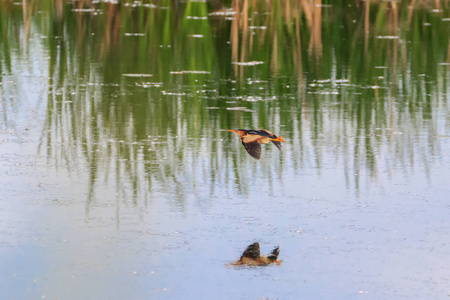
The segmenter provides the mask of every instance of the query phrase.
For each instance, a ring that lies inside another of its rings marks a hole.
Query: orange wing
[[[247,134],[241,138],[243,143],[251,143],[256,142],[264,138],[265,137],[255,134]]]

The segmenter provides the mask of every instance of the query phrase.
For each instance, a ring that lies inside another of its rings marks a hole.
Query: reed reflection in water
[[[210,193],[219,185],[247,194],[252,180],[260,174],[267,178],[282,178],[288,164],[298,173],[306,165],[320,170],[326,157],[334,157],[338,165],[343,164],[347,187],[359,188],[359,173],[368,173],[373,180],[379,172],[389,172],[397,166],[406,171],[418,163],[429,171],[431,160],[439,156],[439,137],[447,134],[449,124],[438,125],[447,112],[448,69],[445,64],[448,46],[439,37],[449,33],[443,16],[447,10],[418,3],[416,8],[389,2],[373,5],[368,2],[355,4],[344,2],[332,6],[309,2],[254,3],[233,1],[231,11],[192,2],[169,11],[153,6],[99,4],[93,6],[80,0],[76,7],[58,4],[54,21],[60,25],[49,31],[41,16],[34,11],[36,4],[24,5],[24,37],[5,32],[15,46],[20,39],[28,40],[32,19],[36,20],[35,31],[45,42],[49,55],[48,76],[49,98],[47,102],[46,126],[41,139],[40,153],[59,166],[75,169],[79,163],[89,165],[91,197],[99,179],[115,182],[119,195],[131,190],[134,198],[148,198],[156,181],[161,189],[170,190],[175,186],[177,198],[193,192],[199,181],[211,180]],[[233,140],[220,130],[231,128],[269,128],[290,138],[290,143],[280,155],[251,167],[238,163],[242,158]],[[426,18],[433,34],[425,45],[422,40],[429,34],[413,27]],[[358,12],[363,12],[364,31],[351,20]],[[6,5],[4,13],[15,15],[14,7]],[[13,72],[10,58],[5,60],[6,71]],[[134,14],[143,14],[145,18],[129,22]],[[230,46],[224,46],[226,32],[230,33]],[[323,49],[323,35],[328,37],[329,45]],[[170,27],[165,31],[156,31],[163,23]],[[421,57],[430,57],[431,63],[424,64]],[[354,43],[343,43],[352,35]],[[345,14],[341,7],[351,7]],[[242,187],[238,182],[250,182]],[[2,53],[11,53],[7,47]]]

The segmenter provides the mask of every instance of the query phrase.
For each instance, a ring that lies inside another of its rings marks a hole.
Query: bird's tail
[[[272,139],[273,142],[285,142],[283,138],[281,137],[283,136],[280,136],[275,139]]]

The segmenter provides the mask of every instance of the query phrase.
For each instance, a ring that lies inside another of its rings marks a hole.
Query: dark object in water
[[[233,265],[255,265],[253,266],[262,265],[267,265],[273,263],[280,265],[282,261],[277,261],[278,256],[280,252],[280,250],[278,246],[273,250],[269,256],[265,257],[260,255],[260,246],[258,242],[255,242],[247,247],[240,258],[237,262],[233,263]]]

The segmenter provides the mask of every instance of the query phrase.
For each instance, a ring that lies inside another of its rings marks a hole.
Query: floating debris
[[[256,96],[250,96],[242,99],[244,100],[242,101],[253,102],[262,101],[263,99],[262,97]]]
[[[145,34],[143,33],[124,33],[125,36],[145,36]]]
[[[198,38],[202,38],[205,36],[201,34],[193,34],[188,36],[191,36],[189,37]]]
[[[136,86],[143,87],[143,88],[156,87],[160,87],[164,84],[161,82],[148,82],[140,83],[136,82]]]
[[[375,38],[380,39],[398,39],[401,37],[397,36],[378,36]]]
[[[250,112],[254,112],[254,111],[249,109],[245,107],[228,107],[225,109],[230,110],[243,111]]]
[[[250,26],[247,28],[252,29],[259,29],[263,30],[267,29],[267,26]]]
[[[187,94],[183,92],[180,93],[172,92],[170,92],[162,91],[162,94],[164,95],[179,96],[183,96]]]
[[[231,16],[235,14],[236,14],[236,12],[232,10],[223,10],[221,11],[216,11],[209,14],[209,16]]]
[[[242,66],[252,66],[259,65],[265,63],[262,61],[251,61],[249,62],[232,62],[232,64],[234,64]]]
[[[186,19],[199,20],[206,20],[209,18],[206,16],[201,17],[197,16],[187,16]]]
[[[249,78],[248,84],[261,83],[268,83],[268,81],[266,80],[250,80]]]
[[[212,72],[206,71],[202,71],[190,70],[187,70],[183,71],[171,71],[170,74],[209,74]]]
[[[308,94],[326,95],[336,95],[341,94],[337,91],[319,91],[317,92],[308,92]]]
[[[84,9],[71,9],[72,12],[97,12],[97,9],[93,8],[88,8]]]
[[[124,5],[127,7],[142,7],[153,8],[157,8],[157,6],[153,4],[142,4],[142,2],[140,1],[135,1],[131,3],[125,3]],[[118,4],[118,1],[111,1],[111,3]],[[108,1],[104,1],[102,2],[106,2]]]
[[[361,290],[357,293],[362,294],[368,294],[368,291],[365,291]]]
[[[154,75],[150,74],[141,74],[135,73],[137,74],[131,73],[125,73],[127,74],[122,74],[122,76],[131,77],[151,77]]]

